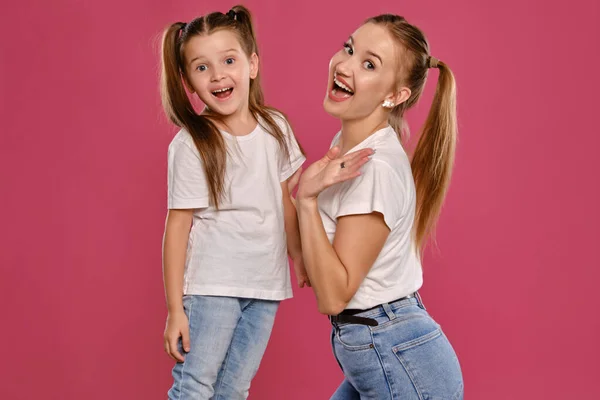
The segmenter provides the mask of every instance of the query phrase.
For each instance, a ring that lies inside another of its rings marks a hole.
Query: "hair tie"
[[[230,9],[226,14],[228,17],[234,20],[237,20],[237,13],[232,9]]]
[[[429,55],[428,64],[428,68],[438,68],[438,65],[439,61],[437,58],[430,56]]]
[[[183,22],[181,23],[183,24],[180,28],[181,32],[182,31],[187,27],[187,23]]]

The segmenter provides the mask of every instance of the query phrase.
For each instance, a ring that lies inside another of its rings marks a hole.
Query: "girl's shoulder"
[[[168,152],[176,158],[183,156],[194,156],[200,159],[200,155],[191,135],[186,129],[182,128],[173,138],[170,143],[168,147]]]
[[[284,133],[288,131],[290,128],[290,123],[289,123],[286,115],[281,111],[274,108],[269,107],[267,110],[268,114],[272,117],[274,121]]]
[[[183,145],[190,147],[194,147],[194,143],[191,135],[185,128],[181,128],[178,132],[173,138],[170,143],[169,147],[177,147]]]

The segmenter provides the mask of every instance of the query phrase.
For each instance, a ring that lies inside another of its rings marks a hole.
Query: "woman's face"
[[[397,85],[398,69],[401,54],[399,49],[390,33],[382,26],[371,23],[366,23],[353,33],[340,51],[335,54],[330,62],[327,94],[324,101],[324,107],[326,112],[335,117],[345,120],[361,119],[369,116],[375,112],[381,112],[383,100],[389,99],[397,103],[398,89]]]

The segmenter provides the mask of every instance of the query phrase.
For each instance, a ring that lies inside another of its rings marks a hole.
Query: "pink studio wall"
[[[600,301],[595,294],[600,272],[597,248],[600,204],[597,111],[600,78],[595,70],[600,62],[600,6],[594,0],[477,2],[460,0],[450,2],[380,1],[362,2],[306,0],[297,2],[256,0],[245,2],[254,11],[261,48],[265,90],[269,102],[287,112],[311,161],[322,155],[339,124],[321,110],[329,58],[364,18],[384,12],[401,13],[428,33],[434,55],[450,64],[458,80],[460,137],[454,179],[438,230],[438,250],[426,254],[423,296],[432,315],[441,323],[460,357],[466,382],[466,398],[491,400],[600,398],[599,367]],[[160,264],[162,233],[166,208],[166,148],[175,130],[163,118],[157,87],[157,37],[163,26],[213,10],[228,11],[233,1],[31,1],[3,1],[0,17],[0,167],[2,223],[0,261],[1,325],[0,399],[163,399],[170,384],[170,361],[163,352],[161,341],[165,315]],[[343,377],[329,349],[329,322],[317,313],[311,292],[297,289],[295,298],[282,304],[267,353],[252,388],[251,399],[327,399]],[[437,74],[432,73],[425,97],[409,117],[415,136],[429,107]]]

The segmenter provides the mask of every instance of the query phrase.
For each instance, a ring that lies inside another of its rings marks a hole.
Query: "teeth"
[[[342,88],[343,89],[351,93],[353,93],[353,91],[348,87],[341,82],[337,80],[337,79],[334,75],[334,80],[335,84]]]
[[[226,91],[231,89],[233,88],[222,88],[224,89],[219,89],[212,92],[213,93],[218,93]]]

